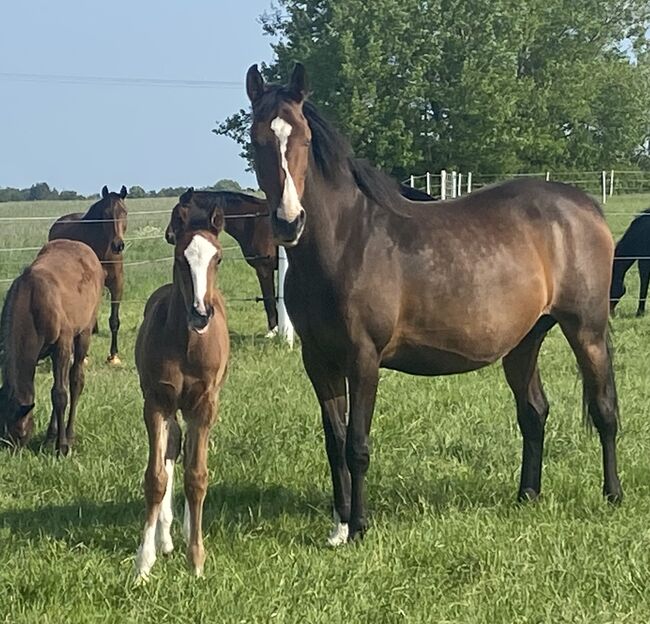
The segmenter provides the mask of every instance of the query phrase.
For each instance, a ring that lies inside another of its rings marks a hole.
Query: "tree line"
[[[310,77],[311,99],[350,139],[355,152],[400,178],[414,172],[446,168],[494,174],[551,170],[650,169],[650,2],[642,0],[373,0],[276,0],[275,9],[261,17],[262,29],[273,38],[274,61],[262,67],[266,80],[285,83],[296,60],[303,62]],[[243,146],[242,156],[250,158],[248,110],[241,110],[220,123],[214,132],[232,137]]]
[[[59,191],[55,188],[51,188],[46,182],[35,183],[29,188],[18,189],[10,187],[0,188],[0,202],[51,200],[94,200],[99,198],[99,193],[84,196],[75,191]],[[147,191],[140,186],[135,185],[128,188],[128,196],[132,198],[177,197],[186,191],[188,187],[165,187],[158,190],[151,190]],[[204,187],[200,190],[228,191],[257,193],[252,189],[243,189],[236,180],[222,179],[211,186]]]

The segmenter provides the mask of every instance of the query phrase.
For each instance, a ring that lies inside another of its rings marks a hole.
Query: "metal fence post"
[[[452,182],[451,187],[451,196],[452,198],[456,198],[457,194],[457,172],[452,170],[451,174],[451,178]]]
[[[467,192],[468,194],[472,192],[472,173],[470,170],[467,175]]]
[[[431,177],[430,172],[427,171],[426,174],[426,193],[430,195],[431,195]]]
[[[607,174],[605,170],[604,169],[601,173],[601,181],[602,201],[602,205],[606,204],[607,196]]]
[[[610,173],[609,193],[610,198],[613,194],[614,188],[614,170],[612,169]]]
[[[447,173],[446,170],[442,169],[440,173],[441,185],[441,199],[444,200],[446,199]]]

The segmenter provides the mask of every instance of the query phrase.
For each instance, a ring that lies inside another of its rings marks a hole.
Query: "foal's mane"
[[[226,191],[198,190],[193,192],[192,197],[193,202],[201,209],[208,210],[215,207],[223,209],[224,214],[229,214],[232,209],[246,203],[265,204],[265,200],[256,196],[233,191]]]
[[[367,198],[388,210],[402,214],[395,208],[402,200],[397,182],[391,177],[378,169],[366,160],[355,158],[352,148],[349,142],[317,109],[308,99],[303,102],[303,113],[309,125],[312,134],[311,143],[311,152],[317,168],[326,181],[336,185],[344,178],[351,177],[358,188]],[[254,112],[263,117],[270,117],[281,102],[295,99],[290,90],[285,87],[276,85],[267,85],[265,93],[254,105]]]

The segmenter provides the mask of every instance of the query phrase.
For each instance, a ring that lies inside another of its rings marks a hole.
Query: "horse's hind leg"
[[[72,445],[75,439],[74,424],[78,400],[83,390],[85,382],[85,365],[84,361],[88,352],[91,336],[90,331],[86,330],[77,336],[74,341],[74,354],[73,363],[70,370],[70,405],[68,421],[66,431],[66,436],[69,444]]]
[[[555,321],[549,317],[543,317],[517,347],[502,360],[506,378],[516,402],[518,424],[523,438],[522,464],[518,498],[521,501],[536,499],[541,491],[541,478],[545,423],[547,418],[549,407],[543,388],[537,364],[537,360],[540,348],[546,334]]]
[[[183,531],[187,544],[187,560],[191,569],[196,576],[202,576],[205,559],[205,551],[203,546],[202,523],[203,504],[207,492],[208,476],[207,461],[208,439],[210,431],[216,415],[216,407],[217,397],[213,399],[205,397],[192,411],[183,411],[183,415],[187,423],[187,429],[185,437],[184,454],[185,511],[183,525]]]
[[[583,377],[585,406],[598,431],[602,447],[604,479],[603,492],[608,501],[616,503],[621,501],[623,494],[617,471],[616,448],[616,439],[618,424],[618,403],[610,350],[607,343],[606,326],[598,330],[573,321],[560,321],[562,329],[574,352]]]
[[[646,259],[638,260],[638,268],[640,279],[640,290],[638,308],[636,314],[637,318],[645,315],[645,311],[648,288],[650,281],[650,260]]]
[[[56,420],[57,437],[56,438],[56,448],[59,454],[67,455],[69,450],[68,441],[66,436],[65,421],[65,414],[68,401],[68,385],[70,381],[70,372],[72,352],[72,340],[61,337],[53,351],[52,356],[54,383],[51,392],[51,397],[53,408],[53,416]]]
[[[149,456],[144,478],[144,488],[146,508],[146,518],[142,542],[137,552],[135,564],[136,577],[143,580],[147,578],[156,558],[156,534],[158,519],[163,499],[166,493],[169,473],[167,469],[168,428],[167,421],[171,418],[150,400],[145,397],[144,418],[148,434],[149,448]],[[171,467],[173,471],[173,461]]]
[[[113,275],[107,279],[107,286],[111,295],[111,313],[109,319],[109,325],[111,333],[111,342],[109,354],[107,361],[112,364],[119,364],[120,360],[118,354],[118,334],[120,326],[119,308],[123,293],[123,284],[124,278],[123,273],[123,269],[121,265],[115,265],[113,268]]]

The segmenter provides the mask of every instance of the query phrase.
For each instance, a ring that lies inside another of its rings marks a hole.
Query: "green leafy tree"
[[[454,167],[492,173],[555,169],[586,169],[648,163],[650,127],[650,61],[647,29],[650,22],[650,4],[645,0],[374,0],[278,0],[276,10],[262,17],[263,30],[277,41],[272,46],[275,59],[262,70],[268,80],[285,82],[296,60],[304,63],[311,79],[312,99],[350,139],[356,152],[399,176],[414,170]],[[232,137],[243,146],[243,156],[248,156],[249,113],[243,109],[220,124],[214,131]]]

